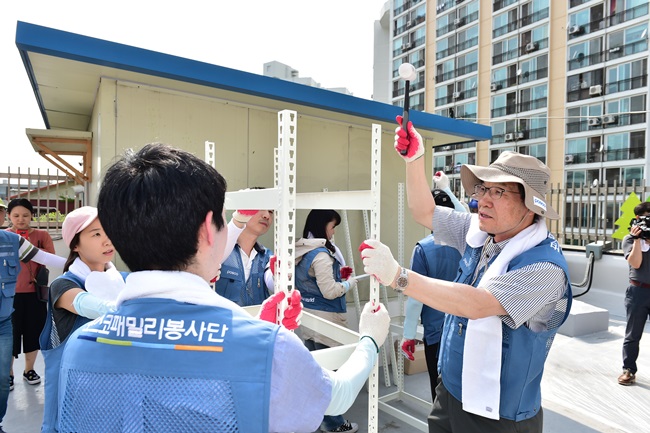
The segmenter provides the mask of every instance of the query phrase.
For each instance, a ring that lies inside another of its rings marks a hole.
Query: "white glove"
[[[346,293],[352,289],[357,287],[357,280],[353,278],[351,278],[341,283]]]
[[[391,285],[397,276],[399,269],[399,265],[392,255],[391,251],[387,246],[376,240],[372,239],[368,239],[360,246],[362,261],[364,265],[364,272],[373,275],[384,285]]]
[[[360,316],[359,333],[362,339],[365,336],[371,337],[377,346],[377,352],[384,343],[388,333],[390,324],[390,316],[385,306],[380,303],[375,307],[371,302],[367,302]]]
[[[445,173],[441,171],[439,171],[434,174],[433,179],[434,184],[436,188],[444,190],[445,189],[449,187],[449,179]]]

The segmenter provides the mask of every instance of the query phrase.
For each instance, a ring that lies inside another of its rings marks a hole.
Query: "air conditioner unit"
[[[601,119],[599,118],[589,118],[588,121],[588,126],[597,126],[601,125]]]
[[[580,88],[582,89],[586,89],[590,87],[589,83],[587,81],[584,81],[580,82]]]
[[[452,170],[452,166],[444,166],[444,171],[447,172],[451,172]]]
[[[413,23],[413,21],[408,21],[407,20],[406,25],[408,28],[412,27]]]
[[[569,27],[568,30],[569,35],[577,35],[582,33],[584,27],[576,25],[573,25]]]
[[[612,124],[617,123],[617,116],[615,115],[606,115],[602,117],[602,123],[605,124]]]
[[[574,159],[574,155],[572,154],[566,154],[564,158],[564,162],[568,164],[573,163]]]
[[[522,132],[516,132],[515,135],[515,139],[520,140],[520,139],[524,139],[524,133]]]
[[[461,92],[453,92],[452,97],[453,99],[457,99],[460,98],[461,94]]]
[[[458,27],[462,25],[462,20],[460,18],[456,18],[454,21],[454,25]]]
[[[525,49],[527,53],[537,50],[538,46],[537,43],[531,42],[532,43],[528,43],[525,47]]]
[[[599,85],[595,85],[590,87],[589,90],[589,95],[592,96],[597,96],[602,94],[602,87],[599,83]]]
[[[613,47],[609,49],[610,54],[611,53],[615,53],[620,51],[621,49],[621,47],[619,46],[615,47]]]
[[[514,134],[512,133],[506,133],[505,136],[505,141],[513,141],[514,137]]]
[[[500,89],[500,84],[496,83],[491,83],[490,90],[492,91],[496,91]]]
[[[410,49],[412,45],[410,42],[409,43],[403,44],[402,47],[402,51],[405,51]]]

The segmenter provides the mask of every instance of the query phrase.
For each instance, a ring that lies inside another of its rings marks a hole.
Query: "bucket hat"
[[[543,163],[535,157],[511,151],[505,151],[500,154],[496,161],[486,167],[471,165],[462,165],[461,170],[461,181],[465,190],[473,193],[475,185],[485,182],[503,183],[510,182],[521,184],[525,191],[525,204],[528,209],[538,215],[552,219],[559,219],[559,214],[546,202],[546,194],[548,190],[550,178],[550,169]]]

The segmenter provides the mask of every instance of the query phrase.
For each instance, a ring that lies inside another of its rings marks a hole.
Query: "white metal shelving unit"
[[[380,231],[381,165],[381,125],[372,124],[371,163],[371,174],[370,189],[366,191],[296,193],[297,112],[289,110],[284,110],[278,113],[278,144],[274,159],[274,188],[269,189],[240,191],[227,193],[225,207],[229,209],[275,209],[274,251],[278,259],[276,286],[289,293],[294,288],[293,273],[295,262],[295,225],[296,209],[307,209],[369,210],[369,238],[379,239]],[[319,365],[329,369],[337,369],[347,360],[358,342],[359,334],[346,328],[331,323],[309,313],[303,312],[301,326],[307,327],[333,339],[343,345],[312,352]],[[369,379],[368,431],[374,433],[378,431],[378,367],[376,363]],[[370,301],[379,302],[379,284],[375,277],[370,277]],[[206,161],[214,165],[214,143],[206,142]],[[256,308],[247,308],[252,314]]]

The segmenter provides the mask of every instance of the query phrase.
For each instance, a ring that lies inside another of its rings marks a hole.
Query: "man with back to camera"
[[[399,266],[386,246],[374,240],[366,240],[362,254],[365,270],[401,292],[447,314],[442,337],[436,398],[429,419],[429,432],[496,432],[513,431],[542,433],[543,421],[540,386],[546,357],[557,330],[569,314],[571,297],[567,265],[557,241],[548,233],[544,217],[560,218],[545,200],[551,170],[536,158],[514,152],[504,152],[488,167],[465,165],[461,167],[461,181],[466,191],[473,191],[478,203],[478,214],[461,213],[437,206],[430,194],[425,172],[423,139],[408,121],[408,133],[400,128],[396,129],[395,149],[404,151],[409,209],[417,222],[432,229],[436,238],[458,249],[462,256],[455,282],[427,278]]]
[[[84,433],[133,431],[162,432],[177,431],[304,432],[317,430],[324,415],[342,413],[351,406],[377,360],[378,349],[387,335],[390,319],[384,305],[365,304],[359,326],[360,340],[354,352],[336,373],[321,368],[296,335],[282,327],[253,318],[239,306],[215,293],[208,284],[218,274],[227,236],[224,216],[225,180],[214,168],[190,153],[163,144],[148,144],[137,152],[129,151],[106,172],[98,198],[99,219],[120,256],[132,272],[117,300],[117,310],[82,327],[71,336],[62,359],[60,385],[59,431]],[[262,309],[275,313],[277,302],[285,296],[280,291],[262,304]]]
[[[640,341],[643,335],[645,325],[650,313],[650,252],[650,230],[646,217],[650,215],[650,202],[642,202],[633,209],[636,217],[630,228],[630,233],[623,240],[623,246],[624,255],[629,265],[629,285],[626,291],[625,299],[626,317],[627,322],[623,347],[623,372],[618,378],[618,383],[625,386],[635,384]]]

